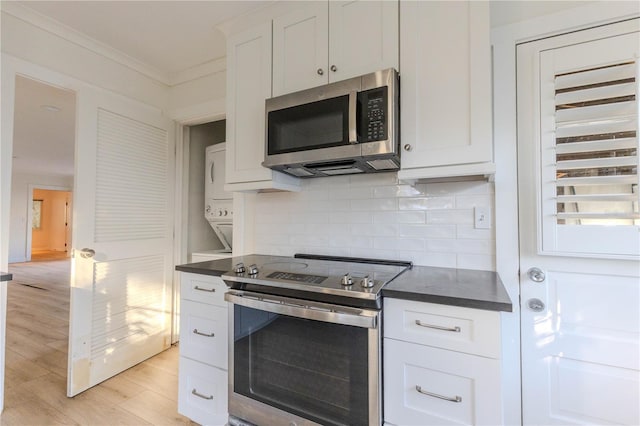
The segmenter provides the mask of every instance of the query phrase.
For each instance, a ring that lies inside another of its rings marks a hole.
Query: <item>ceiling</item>
[[[66,29],[92,39],[105,48],[114,50],[142,64],[148,69],[170,81],[182,72],[224,58],[226,54],[224,34],[217,29],[218,25],[266,4],[269,1],[214,1],[28,1],[10,2],[63,25]],[[18,173],[31,173],[72,176],[75,126],[75,100],[72,93],[19,77],[16,89],[16,113],[13,170]],[[491,26],[504,25],[583,4],[581,1],[495,1],[491,3]],[[61,109],[56,112],[43,109],[41,105],[54,105]]]
[[[59,22],[72,29],[153,68],[159,73],[173,75],[190,68],[226,57],[226,37],[215,26],[263,5],[265,1],[22,1],[21,5]]]

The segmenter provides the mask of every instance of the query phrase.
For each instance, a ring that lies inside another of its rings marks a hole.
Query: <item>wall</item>
[[[29,190],[29,185],[44,187],[56,186],[69,189],[73,187],[73,177],[66,177],[46,176],[13,174],[12,178],[11,193],[11,208],[9,230],[9,252],[8,259],[9,263],[26,261],[27,257],[27,252],[30,252],[30,247],[27,247],[27,223],[28,217],[31,213],[28,206]]]
[[[65,31],[64,27],[54,24],[9,2],[3,2],[1,17],[1,35],[3,52],[86,82],[160,108],[166,108],[168,101],[168,86],[137,71],[129,64],[122,64],[108,58],[93,50],[95,45],[84,44],[84,40],[78,39],[75,33]]]
[[[194,79],[176,84],[170,87],[168,92],[169,96],[169,109],[166,114],[171,118],[180,122],[208,121],[224,116],[225,112],[226,78],[226,71],[223,69]]]
[[[48,250],[64,252],[66,248],[67,237],[66,232],[66,218],[67,208],[66,204],[70,201],[71,192],[67,191],[55,191],[51,190],[33,189],[33,200],[37,199],[42,200],[41,225],[39,229],[32,228],[32,241],[31,248],[32,252],[39,250]]]
[[[254,251],[258,253],[281,255],[291,255],[298,252],[408,260],[418,265],[490,270],[495,270],[495,245],[493,229],[474,229],[474,207],[486,207],[493,218],[494,184],[481,181],[408,185],[399,183],[395,172],[362,176],[356,175],[304,180],[302,191],[295,193],[282,192],[257,194],[254,203]]]
[[[204,201],[205,151],[206,147],[217,143],[224,142],[226,135],[225,131],[226,119],[214,122],[189,127],[189,171],[188,225],[187,250],[188,254],[199,251],[220,249],[224,247],[204,217]]]

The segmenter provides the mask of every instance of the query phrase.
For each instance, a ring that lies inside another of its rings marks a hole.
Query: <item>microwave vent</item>
[[[314,174],[313,173],[308,171],[301,167],[296,167],[298,168],[288,168],[284,170],[285,172],[294,176],[301,177],[305,177],[314,176]]]
[[[370,160],[366,162],[370,165],[370,166],[376,170],[395,170],[399,168],[399,165],[392,159],[380,159],[376,160]]]

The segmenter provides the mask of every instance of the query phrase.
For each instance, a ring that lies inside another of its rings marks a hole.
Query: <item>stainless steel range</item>
[[[304,255],[289,257],[251,255],[242,257],[233,270],[221,276],[230,288],[224,299],[233,304],[230,313],[229,424],[234,425],[254,424],[261,425],[380,425],[382,421],[381,404],[380,348],[381,340],[381,288],[411,266],[410,262]]]

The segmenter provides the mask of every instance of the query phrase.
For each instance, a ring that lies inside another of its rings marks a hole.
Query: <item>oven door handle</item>
[[[355,308],[289,298],[234,290],[224,294],[225,301],[238,305],[284,315],[325,322],[374,329],[378,327],[380,311]]]

